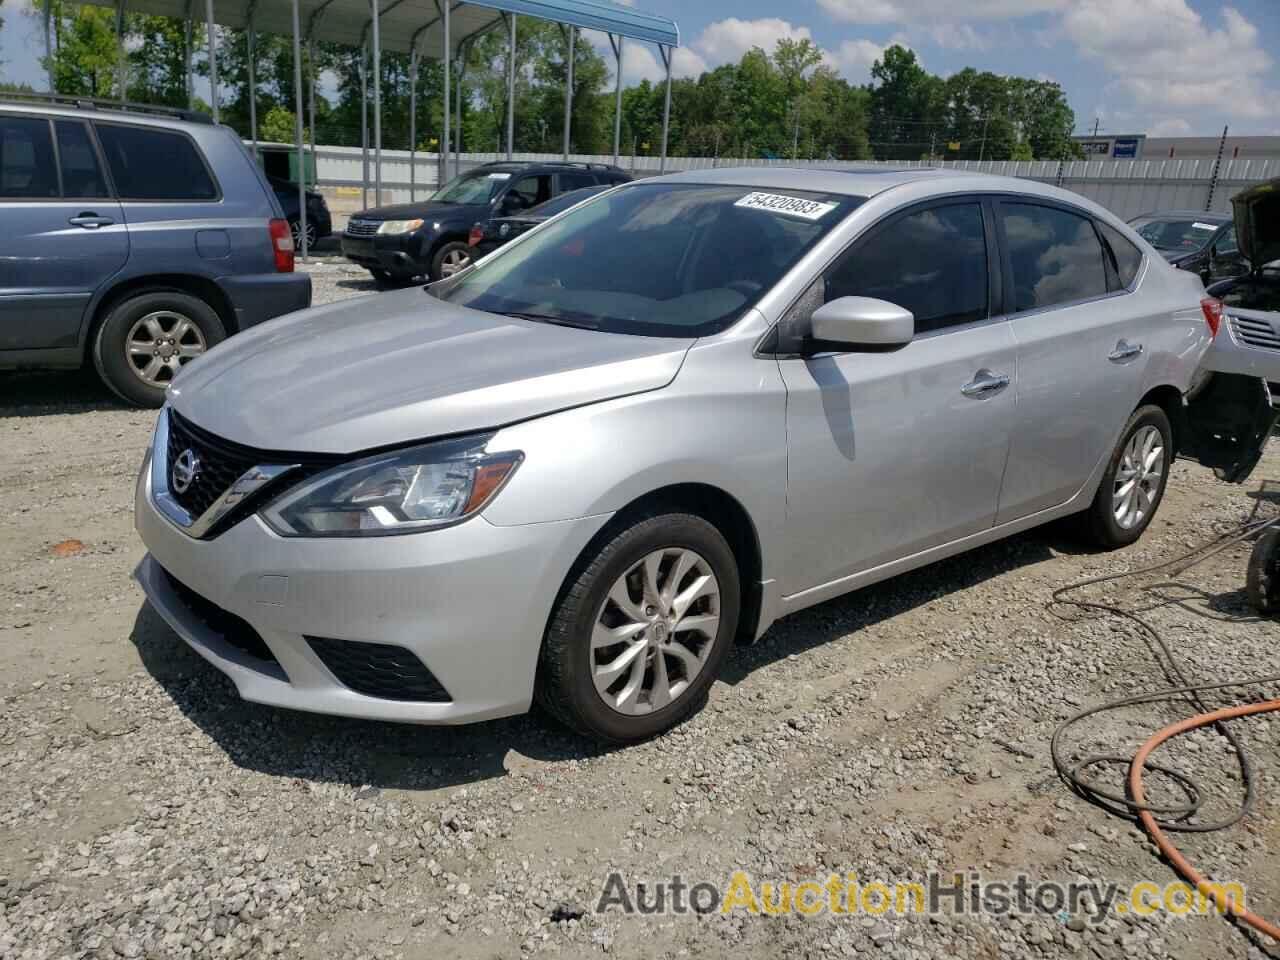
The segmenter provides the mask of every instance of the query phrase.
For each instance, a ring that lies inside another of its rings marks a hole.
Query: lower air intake
[[[377,643],[353,642],[338,639],[306,636],[309,645],[339,682],[355,692],[383,699],[414,702],[451,702],[450,694],[417,656],[403,647]]]

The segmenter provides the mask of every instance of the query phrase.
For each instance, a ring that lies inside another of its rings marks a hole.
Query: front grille
[[[352,642],[338,639],[306,636],[307,642],[338,681],[355,692],[383,699],[418,702],[450,702],[452,698],[445,688],[417,656],[403,647],[377,643]]]
[[[349,235],[364,237],[374,236],[378,231],[381,225],[381,221],[353,219],[349,219],[345,232]]]
[[[171,471],[178,457],[189,448],[198,460],[198,469],[189,487],[181,494],[174,488],[170,477],[170,494],[194,518],[198,518],[241,476],[252,467],[266,463],[258,452],[220,439],[196,427],[170,410],[167,462]]]
[[[1231,315],[1230,321],[1237,338],[1243,343],[1253,347],[1271,350],[1280,350],[1280,338],[1270,323],[1264,319]]]
[[[165,570],[164,575],[177,596],[192,614],[205,626],[220,637],[225,642],[252,657],[278,666],[278,662],[259,633],[246,621],[209,600],[187,586]]]

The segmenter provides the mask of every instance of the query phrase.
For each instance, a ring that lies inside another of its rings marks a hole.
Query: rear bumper
[[[222,277],[218,282],[233,305],[239,331],[282,315],[307,308],[311,305],[312,286],[310,277],[307,273],[294,272]]]

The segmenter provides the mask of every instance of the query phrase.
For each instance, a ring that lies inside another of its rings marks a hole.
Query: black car
[[[1241,270],[1239,275],[1215,283],[1207,288],[1210,294],[1219,298],[1229,307],[1280,313],[1280,177],[1257,185],[1233,197],[1232,201],[1239,239]]]
[[[577,204],[610,188],[613,184],[601,184],[564,193],[523,213],[510,216],[490,218],[476,223],[471,230],[468,242],[475,256],[483,256],[550,218]]]
[[[1167,261],[1178,268],[1199,274],[1206,285],[1214,281],[1241,275],[1248,269],[1239,251],[1234,223],[1229,215],[1199,211],[1169,211],[1145,214],[1129,221],[1130,226],[1157,249]]]
[[[468,242],[470,228],[479,220],[516,215],[570,190],[627,182],[631,177],[612,165],[562,162],[548,163],[497,162],[484,164],[454,178],[426,200],[362,211],[350,218],[342,238],[343,255],[369,270],[381,285],[407,281],[424,274],[434,281],[453,274],[469,265],[473,254]]]
[[[317,240],[330,236],[332,232],[332,218],[324,198],[321,194],[307,190],[307,244],[309,250],[314,247]],[[280,203],[291,230],[296,250],[300,248],[300,221],[298,193],[298,184],[289,181],[269,176],[267,178]]]

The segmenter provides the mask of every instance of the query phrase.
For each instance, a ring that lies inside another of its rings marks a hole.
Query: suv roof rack
[[[203,112],[182,108],[140,103],[44,92],[6,91],[0,94],[0,103],[13,101],[58,106],[66,106],[87,110],[117,111],[165,116],[190,122],[213,124],[212,118]]]

